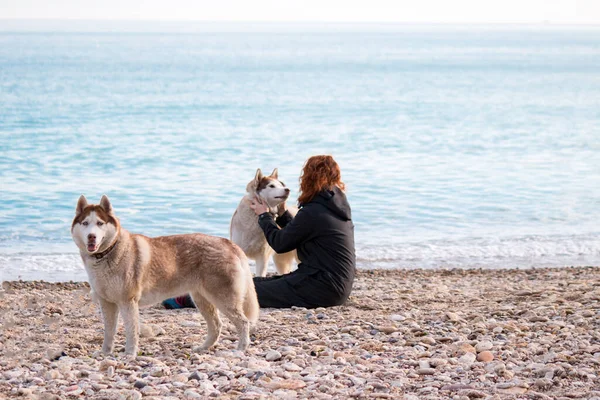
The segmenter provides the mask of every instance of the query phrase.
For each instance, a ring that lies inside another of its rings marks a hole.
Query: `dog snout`
[[[285,193],[288,194],[289,194],[290,190],[289,188],[285,188]]]
[[[91,233],[89,234],[88,235],[88,241],[95,241],[96,239],[96,235],[92,233]]]

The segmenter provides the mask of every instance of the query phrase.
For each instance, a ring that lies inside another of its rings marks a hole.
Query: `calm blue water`
[[[276,166],[296,197],[300,170],[308,155],[332,153],[341,166],[355,220],[358,263],[359,268],[522,267],[600,264],[600,29],[514,29],[508,30],[398,27],[393,29],[311,31],[155,33],[0,32],[0,279],[85,280],[85,273],[69,231],[77,197],[82,194],[97,202],[103,193],[109,195],[125,229],[152,236],[188,232],[202,232],[227,237],[229,220],[257,167],[269,172]]]

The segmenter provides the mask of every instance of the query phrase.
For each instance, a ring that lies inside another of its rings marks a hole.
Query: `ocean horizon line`
[[[47,32],[68,33],[159,33],[250,32],[303,32],[308,30],[312,32],[386,32],[409,30],[455,30],[460,31],[479,30],[490,31],[535,30],[545,31],[560,30],[600,30],[600,23],[563,23],[547,21],[533,22],[459,22],[357,21],[319,21],[315,20],[299,21],[247,20],[194,20],[118,19],[88,18],[84,19],[56,18],[0,18],[0,33],[43,33]]]

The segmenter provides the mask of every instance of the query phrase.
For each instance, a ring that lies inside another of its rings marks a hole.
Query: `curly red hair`
[[[299,204],[304,204],[310,202],[317,194],[323,190],[330,190],[336,186],[342,190],[345,190],[345,185],[341,180],[341,174],[339,166],[332,156],[328,155],[317,155],[309,158],[304,165],[300,178],[300,195],[298,199]]]

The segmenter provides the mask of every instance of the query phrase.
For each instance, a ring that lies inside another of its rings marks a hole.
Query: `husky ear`
[[[277,180],[278,178],[278,168],[275,168],[271,174],[270,177],[271,177]]]
[[[264,177],[260,168],[258,168],[256,172],[254,180],[258,183],[262,180],[263,176]]]
[[[113,210],[112,206],[109,199],[106,195],[103,195],[100,201],[100,205],[108,214],[112,214]]]
[[[88,204],[86,197],[83,195],[82,194],[78,200],[76,208],[76,215],[80,215]]]

